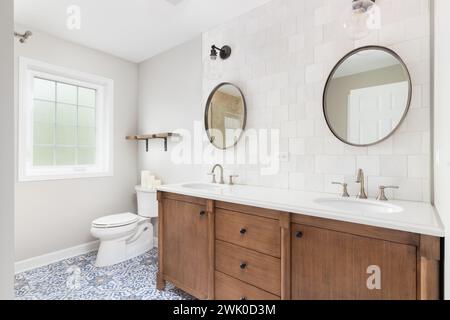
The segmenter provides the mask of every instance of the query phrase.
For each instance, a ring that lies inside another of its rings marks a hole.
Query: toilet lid
[[[137,215],[136,214],[128,213],[121,213],[123,214],[118,214],[102,217],[97,219],[93,221],[92,225],[98,227],[106,228],[111,227],[116,227],[125,226],[134,223],[139,219]]]

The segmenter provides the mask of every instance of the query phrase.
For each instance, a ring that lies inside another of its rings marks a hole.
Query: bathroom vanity
[[[163,289],[167,280],[199,299],[239,299],[274,300],[347,299],[426,300],[440,298],[441,240],[445,233],[438,215],[429,203],[388,201],[385,189],[398,189],[398,186],[379,186],[378,200],[368,200],[364,172],[359,168],[356,182],[361,185],[357,200],[349,196],[346,183],[332,182],[343,186],[342,199],[332,195],[266,188],[232,185],[234,176],[230,176],[229,185],[224,186],[223,167],[215,164],[211,173],[213,184],[191,183],[159,187],[159,259],[158,288]],[[398,54],[386,47],[367,46],[351,51],[337,63],[328,77],[323,94],[323,110],[325,121],[330,130],[338,140],[355,148],[373,146],[391,137],[401,125],[408,113],[412,95],[412,80],[406,65]],[[247,107],[243,92],[233,84],[221,83],[211,93],[205,107],[205,129],[211,143],[219,150],[234,148],[246,127]],[[220,180],[216,179],[216,168],[220,168]]]
[[[389,204],[370,200],[344,200],[319,194],[245,186],[222,186],[198,183],[160,187],[158,195],[159,207],[159,259],[158,288],[163,289],[167,280],[198,299],[235,300],[259,300],[362,299],[416,299],[423,300],[440,298],[440,262],[441,258],[440,241],[444,233],[440,219],[429,204],[395,201]],[[333,202],[338,203],[333,210]]]

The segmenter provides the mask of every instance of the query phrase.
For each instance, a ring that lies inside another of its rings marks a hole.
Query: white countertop
[[[445,232],[441,220],[434,207],[430,203],[399,201],[391,201],[387,203],[403,208],[402,212],[392,213],[366,213],[354,210],[338,210],[316,202],[316,200],[325,198],[340,199],[337,195],[330,194],[296,191],[292,190],[236,185],[230,186],[226,185],[213,190],[203,190],[184,187],[187,183],[160,186],[156,190],[167,192],[202,198],[258,207],[263,208],[329,219],[409,232],[440,237],[445,237]],[[375,200],[357,200],[366,203],[375,202]]]

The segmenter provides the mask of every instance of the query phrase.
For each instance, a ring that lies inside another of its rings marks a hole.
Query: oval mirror
[[[326,83],[323,99],[323,108],[326,121],[330,129],[337,138],[348,144],[356,146],[369,146],[380,142],[390,137],[400,125],[406,116],[411,100],[412,86],[409,72],[405,64],[397,54],[388,48],[372,46],[357,49],[346,55],[333,69]]]
[[[223,150],[235,146],[241,137],[245,128],[246,122],[246,114],[247,114],[245,98],[241,90],[235,85],[228,83],[222,83],[215,88],[211,93],[207,101],[205,113],[205,128],[211,143],[216,147]]]

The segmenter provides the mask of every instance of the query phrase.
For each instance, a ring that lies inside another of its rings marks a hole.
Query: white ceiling
[[[139,62],[180,44],[193,38],[201,33],[255,8],[270,0],[38,0],[15,0],[15,18],[16,22],[36,31],[42,31],[55,36],[135,62]],[[81,30],[72,31],[66,28],[67,8],[72,5],[78,5],[81,9]]]

